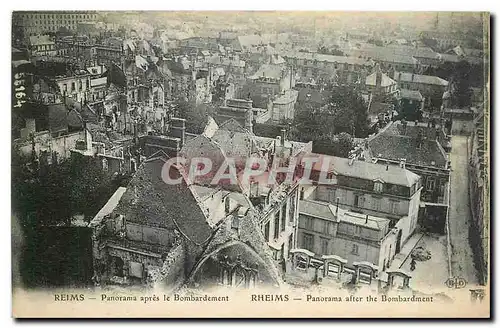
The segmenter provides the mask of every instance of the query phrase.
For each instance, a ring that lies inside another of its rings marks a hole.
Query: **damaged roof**
[[[116,212],[125,216],[127,222],[131,222],[146,226],[170,229],[176,229],[189,240],[198,245],[206,243],[212,235],[212,230],[208,223],[205,215],[199,205],[199,201],[195,197],[192,190],[183,182],[179,184],[167,184],[162,177],[162,171],[166,158],[158,157],[146,161],[142,164],[130,182],[117,207]],[[170,170],[170,175],[173,179],[182,176],[178,169],[172,166]]]

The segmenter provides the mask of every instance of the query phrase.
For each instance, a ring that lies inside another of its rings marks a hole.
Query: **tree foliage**
[[[70,223],[72,215],[83,214],[87,220],[91,219],[108,200],[120,184],[120,180],[103,171],[99,161],[91,157],[73,157],[57,164],[47,165],[40,165],[28,157],[19,155],[17,151],[13,149],[12,156],[12,209],[21,219],[24,226],[46,226]]]
[[[331,96],[326,106],[318,107],[310,103],[298,110],[296,114],[290,130],[290,134],[293,139],[307,142],[312,141],[316,151],[336,156],[347,157],[353,145],[353,136],[363,138],[367,136],[369,132],[367,109],[366,105],[355,87],[351,86],[335,86],[331,87]]]

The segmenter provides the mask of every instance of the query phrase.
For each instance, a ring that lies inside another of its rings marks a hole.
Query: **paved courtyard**
[[[410,271],[411,256],[409,256],[402,265],[401,268],[412,274],[412,278],[410,284],[413,288],[423,292],[432,292],[436,291],[436,288],[443,288],[445,282],[448,278],[447,252],[446,249],[446,236],[442,236],[435,234],[430,235],[424,235],[415,246],[415,248],[420,247],[430,252],[431,258],[426,261],[416,261],[416,267],[414,271]]]

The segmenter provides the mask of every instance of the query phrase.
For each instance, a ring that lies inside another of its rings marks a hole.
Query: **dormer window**
[[[383,183],[381,182],[375,182],[374,185],[374,191],[380,193],[384,192],[383,191]]]

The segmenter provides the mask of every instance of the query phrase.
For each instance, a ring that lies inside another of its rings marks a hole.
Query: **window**
[[[313,230],[313,218],[308,217],[306,218],[305,219],[305,229],[308,230]]]
[[[330,198],[328,198],[330,203],[335,204],[336,204],[336,189],[332,188],[329,188],[328,191],[329,192],[328,197]]]
[[[373,209],[377,211],[380,211],[381,205],[381,199],[377,198],[373,198]]]
[[[80,79],[78,85],[79,83],[79,91],[82,91],[83,87],[82,81]]]
[[[325,234],[329,234],[330,232],[330,227],[331,223],[327,221],[323,221],[323,227],[322,232]]]
[[[274,222],[274,239],[278,239],[280,230],[280,220],[279,216],[276,216]]]
[[[303,248],[308,250],[313,251],[314,241],[314,235],[305,233],[303,233]]]
[[[265,226],[264,233],[266,241],[269,241],[270,227],[270,222],[268,222]]]
[[[72,82],[71,85],[71,91],[75,91],[76,86],[75,88],[75,82]]]
[[[355,255],[359,255],[359,250],[358,245],[354,244],[353,243],[351,253]]]
[[[325,238],[321,238],[321,254],[326,255],[330,254],[328,248],[329,240]]]
[[[396,214],[398,213],[399,207],[399,202],[393,201],[392,200],[390,205],[391,207],[391,213]]]
[[[374,185],[374,190],[375,192],[379,192],[379,193],[383,192],[383,183],[379,182],[375,182]]]
[[[434,190],[435,186],[435,180],[431,178],[427,178],[426,185],[426,189],[429,190]]]

